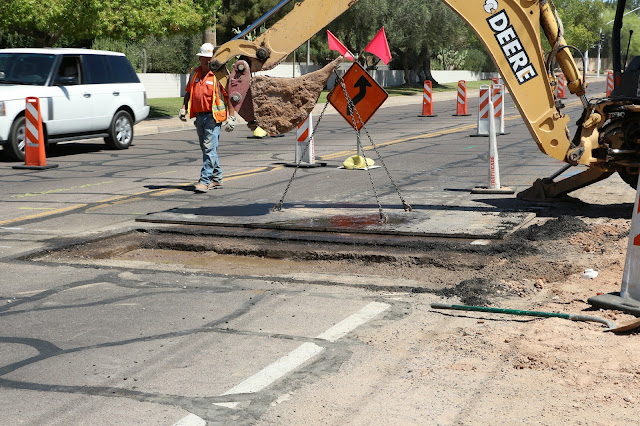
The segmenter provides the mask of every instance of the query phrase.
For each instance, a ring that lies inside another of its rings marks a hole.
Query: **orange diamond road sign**
[[[361,65],[355,62],[347,71],[343,77],[347,94],[348,94],[352,101],[356,111],[352,115],[342,86],[339,84],[330,92],[328,99],[331,104],[343,117],[352,126],[360,130],[388,97],[388,93],[371,77]]]

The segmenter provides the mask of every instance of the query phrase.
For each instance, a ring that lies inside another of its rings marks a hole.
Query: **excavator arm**
[[[585,96],[586,83],[563,37],[563,29],[550,0],[441,0],[462,18],[478,35],[498,68],[509,91],[535,142],[543,153],[568,164],[589,166],[589,173],[576,175],[571,182],[564,182],[561,189],[547,182],[544,192],[549,196],[562,194],[602,179],[617,170],[627,182],[635,181],[640,162],[640,126],[633,124],[640,121],[640,100],[626,98],[622,100],[602,99],[590,103]],[[247,121],[264,128],[271,134],[289,131],[305,118],[314,106],[324,84],[339,62],[335,61],[323,70],[297,79],[271,79],[251,76],[252,72],[269,69],[281,62],[295,49],[355,4],[358,0],[305,0],[296,4],[291,12],[253,41],[236,39],[221,45],[209,66],[215,71],[235,57],[241,57],[234,65],[229,81],[229,93],[236,109]],[[553,65],[557,62],[567,80],[569,91],[579,97],[585,109],[579,120],[577,133],[571,138],[567,126],[570,118],[561,112],[562,102],[555,97],[556,78],[553,74]],[[551,53],[545,58],[540,37],[540,27],[552,47]],[[291,0],[283,0],[276,8],[283,6]],[[291,87],[304,87],[308,90],[296,90]],[[292,117],[283,123],[282,117]]]
[[[271,69],[277,65],[302,44],[355,4],[359,0],[305,0],[299,3],[295,3],[294,8],[284,17],[252,41],[242,40],[241,38],[245,31],[232,40],[224,44],[218,49],[212,62],[211,68],[216,69],[238,55],[246,57],[251,66],[251,72]],[[255,28],[292,0],[284,0],[248,28]]]
[[[535,141],[542,152],[556,159],[565,160],[572,146],[567,130],[568,117],[557,108],[553,89],[540,42],[539,29],[542,25],[552,46],[564,46],[564,40],[558,29],[558,25],[546,0],[442,0],[473,28],[495,61],[506,84]],[[282,61],[295,49],[356,3],[357,0],[305,0],[300,3],[296,3],[292,11],[253,41],[238,39],[232,40],[220,46],[210,66],[215,70],[235,57],[241,56],[249,66],[241,66],[243,73],[270,69]],[[569,90],[584,97],[584,84],[568,48],[559,48],[556,57],[568,81]],[[275,8],[279,8],[289,1],[284,0]],[[245,93],[237,93],[237,97],[246,97]]]
[[[560,32],[555,17],[546,0],[442,0],[468,23],[482,41],[496,64],[513,99],[540,150],[553,158],[564,161],[573,147],[567,128],[569,117],[561,113],[554,92],[546,58],[543,55],[539,29],[543,28],[551,46],[557,46],[556,58],[568,82],[568,87],[571,92],[584,98],[584,82]]]

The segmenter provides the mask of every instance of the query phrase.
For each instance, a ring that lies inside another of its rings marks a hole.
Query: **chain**
[[[371,145],[374,150],[388,177],[390,181],[394,187],[401,201],[404,211],[412,211],[412,207],[407,203],[403,197],[400,189],[393,179],[388,169],[385,164],[383,159],[379,152],[377,147],[373,141],[371,136],[364,125],[362,126],[369,140]]]
[[[342,78],[338,77],[342,88],[345,94],[348,104],[348,111],[351,111],[351,114],[353,126],[357,133],[358,144],[360,147],[360,131],[358,131],[353,112],[357,115],[358,119],[362,124],[362,128],[366,134],[372,147],[373,148],[389,179],[393,185],[401,201],[404,211],[412,211],[412,207],[405,201],[399,188],[393,179],[377,147],[374,142],[350,97],[347,93],[346,87]],[[370,172],[369,175],[375,194],[375,188]],[[366,165],[366,156],[362,148],[362,155],[365,160]],[[382,209],[379,202],[378,203],[381,215],[382,215]],[[368,166],[367,171],[369,172]]]
[[[296,159],[296,166],[280,200],[272,209],[272,211],[281,211],[283,206],[284,200],[289,189],[293,181],[300,166],[300,164],[311,144],[307,143],[303,151],[300,156],[300,158]],[[309,138],[310,141],[312,139],[323,116],[329,104],[329,97],[332,92],[332,90],[327,97],[327,100],[323,108],[316,124]]]
[[[356,132],[358,149],[361,152],[365,162],[365,170],[367,171],[378,206],[380,219],[378,220],[382,223],[388,223],[388,216],[384,214],[382,208],[374,182],[367,163],[367,158],[361,145],[360,132],[357,127],[356,116],[365,131],[370,143],[396,191],[401,201],[405,211],[412,211],[412,208],[404,199],[399,188],[393,179],[372,138],[362,120],[350,96],[348,95],[345,83],[341,76],[334,70],[337,79],[345,95],[347,102],[347,109],[352,121],[352,126]],[[272,209],[274,211],[281,211],[285,197],[299,168],[301,161],[309,148],[310,144],[306,144],[305,148],[299,159],[297,159],[296,166],[280,200]],[[327,95],[327,99],[319,118],[309,138],[312,139],[325,112],[329,104],[329,99],[335,88]]]
[[[348,94],[344,80],[336,74],[337,75],[337,79],[345,95],[347,102],[347,109],[352,121],[352,126],[356,132],[357,140],[357,156],[361,150],[365,165],[365,169],[367,172],[379,210],[379,223],[387,223],[389,218],[383,212],[382,208],[372,176],[367,162],[367,158],[361,145],[360,138],[360,133],[356,121],[356,114],[358,119],[362,123],[361,117],[355,107],[351,98]]]

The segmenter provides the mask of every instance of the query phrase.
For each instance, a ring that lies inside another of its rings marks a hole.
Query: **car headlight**
[[[0,116],[5,116],[6,114],[5,106],[5,102],[4,101],[0,101]]]

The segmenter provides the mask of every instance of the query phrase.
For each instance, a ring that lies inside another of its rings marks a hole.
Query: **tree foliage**
[[[0,12],[0,28],[34,38],[36,47],[53,46],[62,35],[78,40],[100,37],[110,37],[116,39],[142,37],[146,35],[166,35],[201,31],[212,23],[215,18],[215,11],[220,5],[221,0],[52,0],[45,2],[37,0],[5,0]]]
[[[568,44],[576,46],[581,51],[585,51],[598,42],[599,38],[599,31],[602,27],[604,23],[603,16],[605,8],[605,3],[601,0],[555,0],[555,4],[562,22],[565,32],[564,36]]]
[[[0,12],[0,46],[16,46],[28,43],[37,46],[90,46],[95,39],[98,47],[111,40],[119,46],[139,69],[144,67],[139,57],[147,57],[147,71],[183,69],[199,44],[198,35],[215,24],[217,43],[222,44],[235,36],[234,30],[242,30],[278,4],[280,0],[50,0],[44,3],[36,0],[4,0]],[[431,68],[464,68],[477,71],[494,70],[493,63],[472,30],[440,0],[359,0],[356,4],[327,27],[353,52],[359,54],[361,63],[377,59],[363,50],[378,30],[384,25],[393,57],[391,67],[404,70],[406,81],[412,83],[431,78]],[[605,34],[611,27],[603,24],[614,17],[616,3],[601,0],[554,0],[564,25],[566,41],[584,51],[598,42],[599,28],[604,25]],[[316,62],[323,63],[337,54],[328,50],[326,32],[321,30],[311,41],[311,53]],[[263,24],[268,28],[294,7],[293,1]],[[630,23],[623,31],[623,45],[628,38],[628,29],[640,28],[631,18],[639,20],[634,14],[626,18]],[[627,10],[640,4],[640,0],[628,0]],[[305,56],[307,45],[303,43],[298,58]],[[632,42],[630,52],[634,52],[636,42]]]
[[[218,34],[218,44],[221,44],[231,39],[235,36],[234,29],[243,30],[263,15],[269,11],[281,1],[278,0],[222,0],[222,2],[218,16],[217,32]],[[294,5],[292,4],[286,6],[280,11],[269,19],[266,23],[267,28],[270,26],[292,9]]]
[[[394,59],[391,66],[404,70],[406,83],[421,85],[424,79],[435,81],[431,75],[432,60],[439,57],[441,65],[445,67],[463,63],[469,40],[476,38],[468,29],[462,20],[440,0],[360,0],[356,5],[328,27],[353,51],[357,52],[364,48],[381,26],[384,26]],[[478,50],[476,54],[476,65],[485,66],[487,61],[477,60],[483,53]]]

